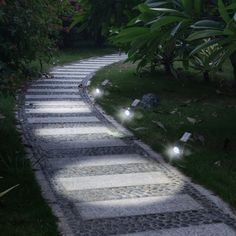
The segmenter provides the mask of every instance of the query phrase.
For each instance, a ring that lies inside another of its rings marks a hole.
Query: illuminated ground
[[[32,145],[35,160],[39,159],[40,164],[36,173],[51,207],[58,218],[61,232],[65,235],[91,235],[95,236],[116,235],[171,235],[232,236],[236,235],[236,220],[224,213],[226,209],[222,206],[217,205],[196,188],[171,167],[166,164],[155,154],[149,151],[137,142],[133,136],[128,132],[109,120],[100,111],[96,109],[83,88],[78,88],[79,83],[85,85],[93,73],[100,68],[123,59],[125,56],[112,55],[89,59],[68,65],[56,67],[51,72],[53,78],[42,79],[32,84],[25,95],[20,98],[22,105],[19,114],[28,144]]]

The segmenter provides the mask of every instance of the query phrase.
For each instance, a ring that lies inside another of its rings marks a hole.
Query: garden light
[[[130,108],[127,108],[124,112],[125,116],[130,117],[131,115]]]
[[[189,151],[187,150],[186,149],[186,145],[192,135],[191,133],[187,132],[185,132],[179,140],[172,146],[167,147],[166,152],[167,156],[172,160],[181,158],[184,155],[186,155],[186,151]]]
[[[99,88],[96,88],[95,91],[98,96],[101,92]]]
[[[177,155],[179,155],[181,152],[179,147],[175,146],[173,148],[173,153]]]
[[[98,98],[102,96],[103,94],[103,90],[100,88],[99,87],[95,88],[92,92],[92,95],[96,98]]]
[[[127,108],[121,109],[119,115],[119,116],[122,121],[126,121],[125,120],[127,121],[132,119],[134,114],[133,113],[132,109],[129,107]]]

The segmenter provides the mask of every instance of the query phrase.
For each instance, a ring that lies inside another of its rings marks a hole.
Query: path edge
[[[48,206],[51,209],[52,213],[56,219],[56,223],[59,234],[65,236],[75,236],[70,227],[65,215],[62,210],[60,204],[57,203],[56,199],[56,195],[53,190],[51,186],[50,181],[47,180],[46,175],[43,170],[43,166],[38,163],[34,165],[40,159],[39,154],[33,151],[33,147],[31,142],[27,135],[28,131],[24,127],[22,122],[22,118],[23,106],[22,101],[25,94],[25,91],[22,90],[17,92],[16,97],[15,118],[17,122],[16,128],[22,140],[22,143],[25,147],[25,157],[30,161],[32,169],[34,173],[35,178],[40,188],[42,196]],[[194,184],[190,178],[185,176],[176,168],[165,162],[162,156],[156,152],[149,146],[141,141],[136,139],[134,142],[142,148],[152,157],[162,163],[165,167],[178,175],[196,189],[204,196],[210,200],[226,214],[235,220],[236,220],[236,216],[231,209],[227,203],[226,203],[212,192],[201,186],[197,184]],[[121,132],[129,135],[135,138],[134,134],[129,130],[117,122],[113,117],[109,115],[97,104],[86,88],[85,92],[87,96],[90,101],[99,112],[112,124]],[[86,85],[88,81],[92,80],[94,76],[98,71],[94,73],[89,74],[85,81]],[[36,78],[38,79],[28,82],[31,84],[41,79],[42,78]],[[79,60],[72,63],[80,63],[83,59]],[[103,56],[94,58],[100,58],[113,54],[108,54]]]
[[[86,87],[85,93],[86,93],[88,98],[94,105],[101,114],[119,130],[119,131],[129,135],[130,136],[134,137],[133,142],[139,146],[145,151],[152,157],[163,164],[164,166],[172,172],[179,176],[191,186],[197,190],[205,197],[209,200],[213,202],[219,209],[223,211],[223,213],[234,219],[236,222],[236,211],[235,211],[230,207],[228,203],[227,203],[217,195],[210,190],[205,187],[201,186],[200,184],[194,183],[193,182],[191,178],[185,175],[179,170],[175,167],[165,161],[162,155],[153,150],[150,146],[146,144],[135,136],[132,132],[123,126],[116,120],[112,116],[107,114],[104,110],[96,101],[89,92],[87,87],[88,87],[90,81],[91,81],[98,71],[97,71],[91,75],[87,78]],[[105,67],[101,68],[102,69]]]

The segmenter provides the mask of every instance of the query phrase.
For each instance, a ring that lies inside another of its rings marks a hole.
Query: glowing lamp
[[[124,112],[125,116],[129,117],[131,115],[130,108],[127,108]]]
[[[96,88],[95,91],[95,92],[98,96],[101,92],[99,88]]]
[[[175,146],[173,148],[173,153],[176,155],[180,155],[181,152],[179,147]]]

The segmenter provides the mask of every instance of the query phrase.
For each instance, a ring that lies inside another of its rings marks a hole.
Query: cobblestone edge
[[[224,202],[221,198],[211,191],[207,189],[206,188],[192,182],[191,178],[186,176],[182,173],[175,167],[167,163],[161,155],[157,153],[148,145],[137,139],[131,131],[124,127],[120,124],[111,116],[106,114],[106,113],[102,108],[100,105],[96,104],[92,96],[89,93],[87,88],[86,91],[86,95],[90,102],[94,104],[99,112],[110,122],[121,132],[127,133],[129,136],[134,137],[133,139],[134,143],[141,147],[144,151],[148,153],[151,157],[155,159],[161,163],[171,172],[186,182],[191,186],[196,189],[196,190],[210,201],[212,201],[216,206],[218,208],[223,211],[223,213],[236,221],[236,212],[234,212],[231,208],[228,203]],[[92,74],[92,75],[88,77],[86,83],[87,83],[94,77],[95,73]]]
[[[17,94],[16,99],[16,110],[15,114],[17,120],[20,124],[21,133],[23,144],[27,147],[26,150],[27,155],[26,156],[30,161],[34,169],[36,179],[41,189],[42,195],[46,202],[52,210],[53,215],[58,219],[57,223],[59,234],[67,236],[72,236],[76,235],[71,231],[73,230],[68,222],[66,215],[63,211],[60,204],[55,201],[57,201],[57,197],[53,190],[51,181],[47,179],[47,174],[43,170],[43,153],[32,145],[29,132],[21,121],[24,120],[23,110],[25,105],[22,102],[25,93],[26,92],[22,91]],[[101,114],[107,122],[112,124],[119,131],[131,137],[135,144],[139,146],[152,157],[162,163],[166,169],[167,169],[178,179],[182,179],[199,192],[203,196],[209,201],[212,201],[216,206],[213,210],[219,211],[223,210],[225,217],[225,222],[228,222],[236,228],[236,217],[233,212],[230,208],[225,202],[215,195],[210,191],[198,185],[191,182],[190,178],[186,177],[179,171],[175,167],[171,166],[165,162],[162,156],[153,151],[150,147],[139,140],[135,140],[135,138],[131,132],[122,126],[112,117],[106,114],[102,108],[95,103],[86,89],[84,96],[97,111],[97,112]],[[82,81],[86,85],[88,81],[92,79],[96,72],[91,74]],[[82,60],[75,62],[78,63]]]

